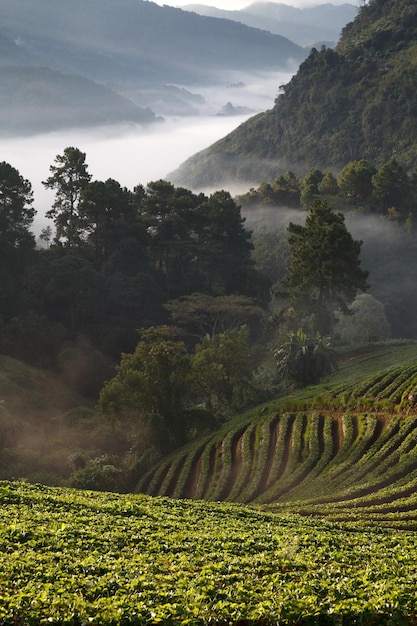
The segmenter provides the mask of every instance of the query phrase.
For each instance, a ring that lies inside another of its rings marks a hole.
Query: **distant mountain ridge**
[[[304,46],[311,46],[325,41],[329,44],[334,44],[338,41],[342,28],[356,16],[359,7],[352,4],[335,5],[330,3],[322,4],[311,7],[298,8],[286,4],[271,2],[254,2],[243,9],[237,10],[225,10],[210,6],[198,4],[185,5],[183,9],[203,15],[237,21],[252,27],[266,30],[286,37],[298,44]]]
[[[212,146],[191,158],[169,177],[174,182],[195,188],[221,184],[231,180],[242,180],[254,183],[269,180],[289,168],[301,174],[311,167],[339,168],[351,160],[365,158],[379,166],[393,156],[406,168],[413,169],[417,160],[417,93],[416,87],[417,67],[417,0],[370,0],[368,4],[361,5],[357,18],[343,29],[341,38],[335,49],[313,49],[289,83],[280,87],[280,93],[273,108],[251,118],[237,129]]]
[[[102,123],[103,107],[81,107],[77,121],[70,112],[71,90],[75,83],[71,76],[83,77],[86,91],[81,100],[88,100],[93,89],[92,85],[87,86],[86,79],[102,84],[114,91],[134,97],[135,91],[157,87],[162,89],[165,84],[194,85],[207,85],[219,81],[219,72],[252,71],[273,71],[294,69],[307,54],[304,49],[286,38],[230,21],[201,16],[168,6],[162,7],[147,0],[35,0],[2,0],[0,8],[0,67],[7,68],[10,85],[5,85],[6,77],[3,72],[2,86],[11,91],[13,68],[32,68],[47,68],[61,74],[58,82],[68,95],[67,108],[67,124],[76,121],[78,125],[94,122],[94,113],[97,112],[95,123]],[[48,126],[47,106],[53,106],[57,96],[51,84],[47,86],[44,79],[37,87],[38,93],[43,89],[43,95],[38,103],[32,100],[32,111],[35,127]],[[120,103],[122,114],[115,114],[116,101],[108,92],[106,97],[113,100],[112,106],[108,103],[108,113],[113,106],[112,122],[121,117],[135,122],[139,119],[151,121],[151,116],[132,103],[129,116],[126,102]],[[60,115],[50,116],[49,129],[60,128]],[[0,116],[7,118],[6,99],[3,97],[3,111]],[[15,110],[16,126],[23,130],[25,123],[20,124]],[[74,96],[80,97],[81,82],[79,81]],[[134,102],[141,104],[139,96]]]
[[[291,59],[299,61],[306,57],[303,49],[286,38],[230,21],[201,16],[168,6],[161,6],[146,0],[39,0],[3,0],[0,10],[0,35],[15,43],[16,55],[27,54],[33,65],[48,65],[53,69],[81,73],[92,80],[125,82],[181,80],[188,79],[205,83],[210,76],[203,75],[201,71],[212,72],[221,67],[225,69],[283,69]]]
[[[65,74],[46,68],[23,67],[0,67],[0,135],[9,136],[30,135],[36,133],[48,132],[52,128],[67,129],[73,127],[86,127],[128,122],[143,125],[156,122],[158,118],[148,109],[143,109],[104,86],[80,76]]]

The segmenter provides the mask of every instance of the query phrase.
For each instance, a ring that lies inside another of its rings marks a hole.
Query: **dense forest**
[[[5,359],[18,359],[15,391],[3,384],[1,421],[5,454],[2,470],[5,477],[28,475],[51,483],[71,480],[77,485],[127,489],[151,463],[182,444],[216,428],[233,414],[279,394],[281,385],[304,385],[319,379],[335,365],[335,347],[416,336],[415,291],[410,288],[410,269],[416,257],[416,237],[414,229],[415,183],[394,159],[377,169],[365,160],[350,162],[338,176],[312,168],[302,179],[289,172],[235,199],[223,189],[206,196],[161,180],[126,190],[116,180],[94,181],[88,171],[87,154],[70,146],[55,158],[43,186],[55,191],[55,200],[47,215],[51,220],[36,242],[31,230],[34,213],[31,183],[5,161],[0,168],[2,259],[0,350]],[[31,407],[17,400],[22,379],[35,377],[24,365],[52,376],[55,396]],[[35,442],[44,439],[47,423],[47,440],[60,450],[58,466],[47,456],[21,460],[19,431],[26,430]],[[67,400],[60,403],[61,418],[56,420],[56,397],[64,395],[54,385],[65,385]],[[118,471],[104,478],[99,460]],[[300,364],[296,359],[307,351],[310,360]],[[64,442],[62,432],[71,433]]]
[[[187,160],[170,178],[177,183],[193,187],[222,184],[231,180],[260,181],[272,179],[289,168],[302,176],[310,166],[339,169],[352,160],[366,159],[379,166],[394,156],[407,170],[413,169],[416,158],[416,97],[415,84],[417,52],[415,15],[417,6],[416,0],[372,0],[361,4],[357,17],[343,29],[339,42],[334,49],[325,47],[313,48],[289,83],[280,86],[274,108],[251,118],[234,131],[210,147]]]

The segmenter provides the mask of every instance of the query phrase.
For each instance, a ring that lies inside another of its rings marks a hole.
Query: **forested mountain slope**
[[[280,92],[273,109],[252,118],[214,145],[190,159],[171,176],[172,180],[196,187],[236,179],[254,182],[267,179],[289,168],[303,172],[312,166],[338,168],[351,160],[365,158],[379,165],[393,156],[405,167],[414,168],[417,152],[417,93],[415,88],[417,73],[417,0],[372,0],[367,4],[362,5],[355,20],[343,29],[341,38],[335,49],[313,49],[289,84],[280,87]]]

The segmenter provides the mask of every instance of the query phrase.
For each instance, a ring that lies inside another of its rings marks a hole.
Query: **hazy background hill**
[[[12,92],[11,82],[19,83],[23,70],[32,86],[36,82],[37,98],[29,98],[22,109],[19,105],[13,113],[14,121],[8,130],[51,129],[76,125],[100,124],[119,119],[143,123],[152,122],[152,116],[101,88],[103,104],[91,100],[93,91],[99,92],[86,79],[99,83],[132,100],[137,106],[148,107],[162,98],[167,111],[172,98],[174,114],[181,113],[181,102],[186,114],[199,102],[188,90],[166,94],[167,85],[193,86],[226,84],[233,72],[274,72],[284,69],[291,72],[306,55],[305,49],[286,38],[228,20],[221,20],[141,0],[40,0],[34,3],[29,0],[3,0],[0,10],[0,66],[7,69],[7,91]],[[46,79],[45,68],[61,73],[55,90],[51,81]],[[14,102],[4,97],[2,105],[3,118],[8,118]],[[63,100],[61,115],[55,111],[58,99]],[[39,74],[28,68],[43,68],[42,80],[38,80]],[[87,100],[90,104],[89,112],[84,104]],[[74,76],[82,76],[84,80],[75,80]]]
[[[216,77],[219,67],[230,70],[275,69],[286,67],[290,59],[301,60],[305,55],[299,46],[283,37],[271,35],[233,22],[204,17],[167,6],[162,7],[144,0],[57,0],[41,0],[35,3],[25,0],[4,0],[1,9],[1,34],[14,42],[17,55],[26,54],[32,65],[47,65],[56,69],[82,74],[93,80],[126,83],[174,81],[205,83]]]
[[[17,67],[0,67],[0,133],[4,136],[22,135],[45,132],[53,128],[89,127],[99,124],[113,124],[127,121],[138,124],[148,124],[158,121],[155,115],[150,109],[143,109],[105,86],[94,82],[81,76],[66,74],[46,68],[21,66]]]
[[[397,0],[371,0],[368,4],[362,5],[356,18],[343,29],[341,38],[335,49],[314,49],[288,84],[282,86],[274,108],[250,119],[233,132],[206,150],[193,157],[171,176],[172,180],[195,187],[217,184],[234,179],[256,182],[268,179],[289,168],[302,172],[313,166],[339,168],[351,160],[365,158],[379,165],[394,155],[404,167],[414,168],[417,155],[417,93],[415,89],[415,80],[417,68],[417,45],[416,0],[401,2]]]
[[[299,8],[280,3],[268,2],[255,2],[243,9],[231,11],[219,9],[215,7],[198,4],[185,5],[184,9],[208,16],[233,20],[252,27],[266,30],[286,37],[298,44],[304,46],[312,46],[322,42],[331,45],[336,43],[339,38],[342,28],[356,16],[358,7],[353,4],[346,3],[338,6],[329,3],[311,7]]]

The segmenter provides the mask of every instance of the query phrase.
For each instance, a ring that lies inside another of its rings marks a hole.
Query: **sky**
[[[156,3],[162,6],[164,4],[169,6],[180,7],[191,4],[199,4],[216,7],[225,10],[237,10],[242,9],[254,3],[257,0],[156,0]],[[336,5],[340,5],[346,3],[353,4],[357,4],[357,0],[277,0],[277,3],[285,4],[297,7],[308,7],[315,6],[320,4],[329,3]],[[275,0],[268,0],[273,2]]]

